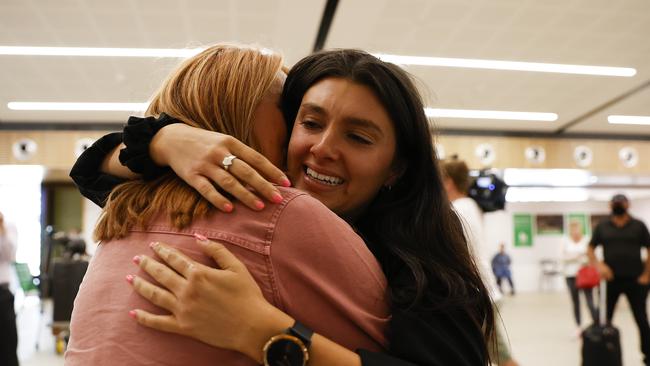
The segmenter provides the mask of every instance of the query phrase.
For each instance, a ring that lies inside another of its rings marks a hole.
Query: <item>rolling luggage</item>
[[[620,335],[618,329],[607,323],[606,314],[606,282],[601,280],[600,287],[599,322],[590,326],[583,331],[582,336],[583,343],[582,346],[582,366],[622,366],[622,357],[620,339]]]

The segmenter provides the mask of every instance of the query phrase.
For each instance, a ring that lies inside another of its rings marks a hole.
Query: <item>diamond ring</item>
[[[227,171],[228,171],[233,162],[237,157],[233,155],[227,155],[222,161],[223,168]]]

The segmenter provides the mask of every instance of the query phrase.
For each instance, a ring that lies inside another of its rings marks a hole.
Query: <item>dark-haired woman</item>
[[[292,132],[287,152],[287,173],[295,187],[308,192],[352,225],[378,259],[387,278],[390,292],[392,316],[388,332],[389,354],[349,351],[318,335],[311,337],[309,365],[485,365],[489,363],[487,350],[492,334],[494,320],[489,296],[469,253],[460,222],[451,208],[443,188],[437,162],[432,156],[432,142],[421,99],[408,75],[398,67],[357,50],[336,50],[307,56],[292,68],[285,83],[281,103],[285,118]],[[135,282],[136,290],[151,300],[165,294],[177,299],[167,309],[174,314],[163,319],[138,310],[136,320],[149,327],[188,335],[217,346],[230,346],[260,362],[264,356],[262,337],[253,330],[236,347],[226,344],[232,327],[240,329],[274,328],[278,335],[292,322],[285,313],[265,302],[248,298],[256,284],[246,280],[247,272],[236,259],[216,243],[202,240],[202,244],[221,266],[222,270],[204,269],[213,281],[195,281],[195,275],[177,276],[170,286],[181,291],[161,288],[141,280]],[[228,145],[202,147],[207,157],[201,165],[187,164],[192,158],[178,154],[179,150],[214,138],[181,126],[164,127],[172,139],[158,142],[167,152],[156,157],[156,141],[151,148],[159,163],[168,164],[208,199],[223,198],[201,183],[209,179],[224,187],[213,172],[225,169],[220,163],[228,155],[244,156],[247,150],[229,139]],[[250,166],[241,163],[240,168],[228,170],[265,194],[260,176],[252,175]],[[175,269],[193,266],[193,262],[176,251],[164,249],[162,258]],[[247,308],[246,314],[255,314],[249,306],[258,306],[258,317],[224,318],[224,309]],[[386,163],[386,158],[400,173],[395,180],[379,175],[375,167]],[[239,286],[223,287],[225,278],[237,279]],[[230,192],[237,186],[230,178],[224,188]],[[248,161],[253,166],[260,166],[269,171],[260,161]],[[186,309],[205,309],[200,315]],[[102,181],[84,178],[83,184]],[[200,323],[195,319],[211,319]]]

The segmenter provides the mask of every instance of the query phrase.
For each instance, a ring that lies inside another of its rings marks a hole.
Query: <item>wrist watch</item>
[[[305,326],[297,320],[294,325],[286,330],[285,332],[271,337],[263,347],[263,356],[264,366],[305,366],[309,358],[309,354],[308,350],[310,346],[313,331]]]

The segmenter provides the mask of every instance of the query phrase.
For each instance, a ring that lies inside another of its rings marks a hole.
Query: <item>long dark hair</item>
[[[409,74],[396,65],[384,62],[363,51],[347,49],[320,52],[302,59],[289,72],[282,95],[282,107],[288,124],[293,124],[305,93],[312,85],[325,78],[344,78],[369,88],[382,103],[394,124],[397,143],[397,159],[404,164],[405,169],[401,177],[390,189],[381,191],[354,225],[381,264],[388,280],[393,307],[408,311],[414,309],[432,311],[464,312],[472,319],[477,327],[483,331],[486,341],[491,340],[494,327],[494,316],[489,295],[469,250],[459,218],[452,209],[443,186],[438,160],[433,153],[433,145],[428,121],[421,98]]]

